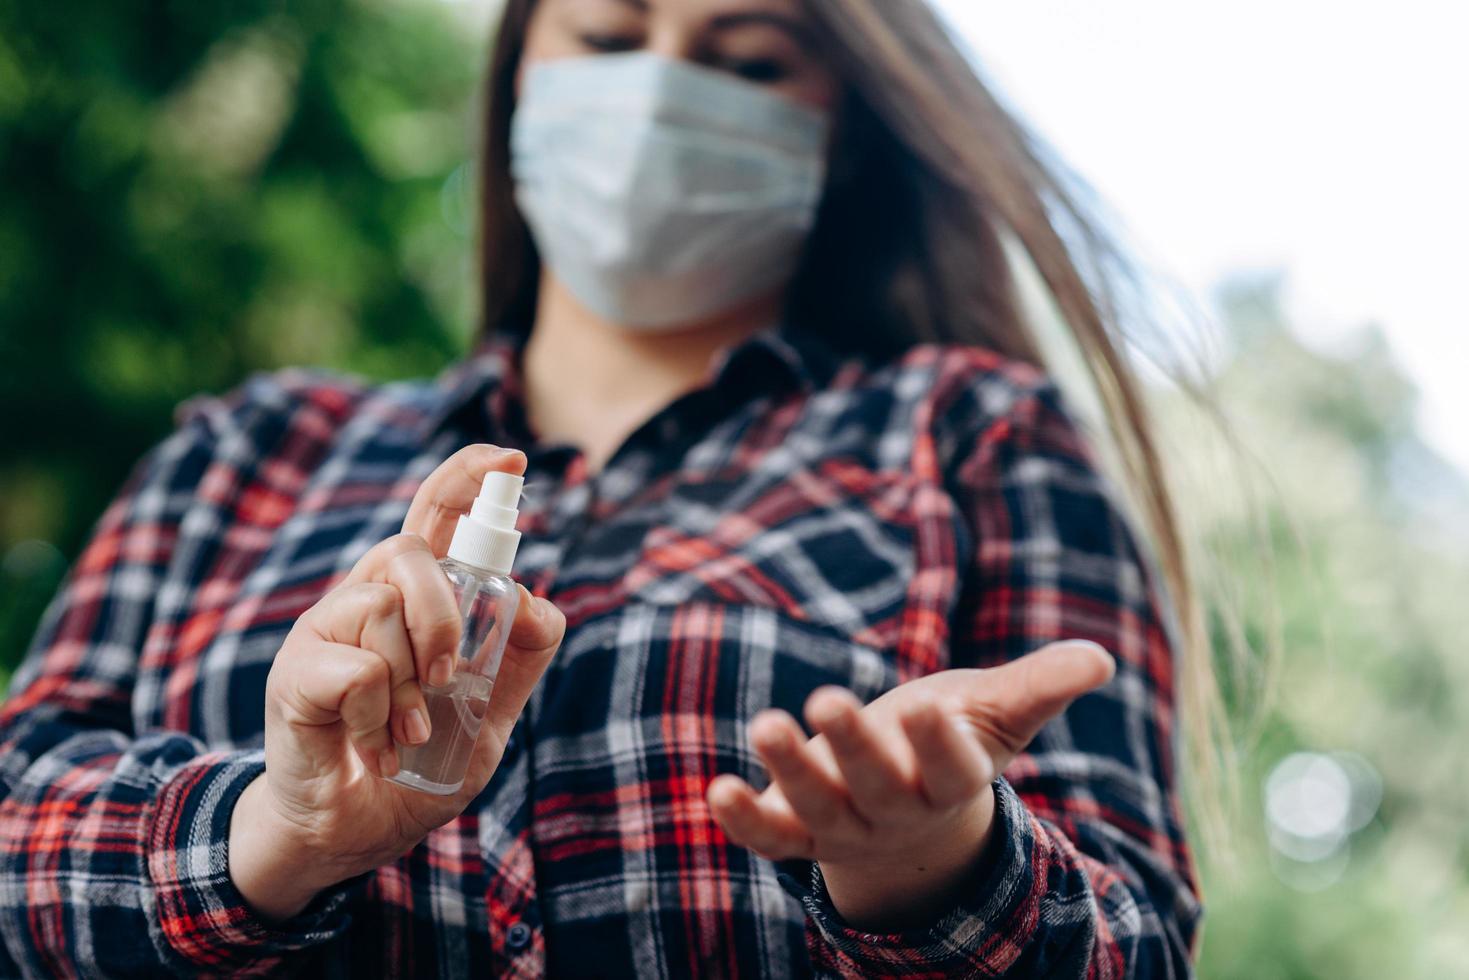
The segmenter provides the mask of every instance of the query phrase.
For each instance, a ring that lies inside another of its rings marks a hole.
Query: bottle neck
[[[472,513],[460,517],[448,550],[448,556],[467,566],[485,570],[492,575],[508,575],[512,567],[520,537],[519,532],[510,527],[496,527],[477,519]]]
[[[450,556],[447,556],[439,561],[442,567],[451,567],[462,571],[480,580],[501,579],[510,580],[510,569],[495,569],[479,565]]]
[[[510,569],[502,572],[473,564],[468,561],[461,561],[456,558],[439,558],[439,567],[446,569],[456,569],[486,582],[490,579],[505,579],[510,580]]]

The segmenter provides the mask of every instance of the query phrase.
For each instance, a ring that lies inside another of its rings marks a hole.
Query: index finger
[[[474,444],[459,450],[438,466],[417,490],[403,524],[403,532],[417,535],[426,541],[434,555],[441,557],[447,553],[458,517],[469,512],[487,474],[492,471],[524,474],[527,459],[521,451],[487,444]]]

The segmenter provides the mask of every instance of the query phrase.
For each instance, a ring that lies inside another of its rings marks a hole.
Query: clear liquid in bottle
[[[400,770],[393,780],[428,793],[448,795],[458,791],[462,786],[493,687],[493,680],[461,669],[448,684],[441,687],[423,689],[432,733],[428,741],[418,746],[399,746]]]
[[[484,487],[470,514],[462,516],[447,557],[439,563],[453,590],[462,622],[455,671],[447,685],[423,688],[431,735],[420,745],[398,744],[399,770],[391,779],[397,783],[427,793],[449,796],[462,788],[518,607],[520,589],[508,575],[520,534],[513,529],[522,478],[494,471],[485,478]]]

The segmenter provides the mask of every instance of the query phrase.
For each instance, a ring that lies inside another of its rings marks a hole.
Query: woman
[[[256,379],[228,398],[197,400],[108,512],[46,620],[3,713],[4,973],[314,972],[600,976],[810,975],[1184,976],[1199,910],[1174,787],[1174,653],[1163,595],[1017,315],[1000,241],[1008,228],[1046,277],[1107,395],[1180,610],[1193,609],[1135,388],[1049,218],[1063,219],[1067,201],[918,0],[510,0],[494,54],[483,170],[485,344],[435,383],[369,386],[294,372]],[[446,672],[458,618],[435,562],[487,471],[527,474],[516,576],[528,587],[464,790],[433,797],[389,784],[401,747],[427,738],[421,686]]]

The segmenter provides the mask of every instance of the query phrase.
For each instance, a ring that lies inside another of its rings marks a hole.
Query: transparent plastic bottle
[[[461,617],[461,638],[454,676],[446,685],[423,688],[429,717],[430,738],[420,746],[398,745],[400,770],[391,780],[417,790],[440,795],[454,794],[462,786],[501,662],[519,600],[519,590],[509,575],[520,535],[514,528],[523,477],[494,472],[488,474],[470,513],[460,518],[446,558],[439,562],[453,588]]]

